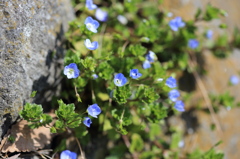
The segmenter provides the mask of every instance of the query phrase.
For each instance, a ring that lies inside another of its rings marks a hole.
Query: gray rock
[[[63,67],[61,62],[58,61],[62,58],[63,52],[61,45],[64,33],[67,29],[67,22],[74,19],[74,12],[71,6],[70,0],[0,0],[0,136],[2,137],[6,132],[10,125],[17,119],[19,111],[22,109],[25,103],[31,100],[30,97],[31,92],[35,90],[39,92],[35,100],[36,103],[42,103],[49,100],[57,91],[50,91],[58,88],[61,78],[61,74]]]

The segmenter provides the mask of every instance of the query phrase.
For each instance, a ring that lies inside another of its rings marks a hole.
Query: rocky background
[[[64,32],[67,30],[68,22],[74,19],[74,12],[71,5],[70,0],[0,0],[0,138],[0,142],[2,137],[6,132],[11,124],[16,121],[19,112],[26,102],[30,101],[30,95],[32,91],[38,91],[37,95],[35,99],[35,103],[43,103],[50,100],[53,95],[57,92],[63,67],[62,59],[64,50],[61,46],[63,40]]]
[[[175,126],[177,126],[185,132],[185,137],[184,141],[185,145],[183,148],[183,153],[187,152],[191,152],[197,148],[203,151],[207,151],[219,141],[224,141],[216,149],[225,153],[225,159],[238,159],[240,154],[239,150],[240,146],[240,126],[238,119],[240,112],[240,108],[235,108],[230,110],[222,109],[218,113],[214,115],[219,125],[220,130],[211,131],[211,124],[214,122],[210,115],[205,112],[194,109],[197,103],[201,103],[202,108],[207,110],[208,108],[206,102],[203,97],[203,93],[195,81],[191,78],[186,79],[182,78],[182,79],[185,84],[191,85],[192,91],[196,91],[193,95],[191,102],[187,104],[188,112],[181,115],[182,121],[178,120],[179,118],[170,119],[170,123]],[[235,27],[240,28],[240,22],[239,18],[240,12],[240,0],[234,0],[229,1],[221,0],[172,0],[170,1],[164,1],[164,5],[161,7],[173,13],[173,16],[181,16],[185,20],[192,20],[198,8],[204,9],[205,6],[209,3],[214,6],[227,11],[228,15],[220,20],[215,20],[210,23],[198,23],[200,31],[204,29],[213,29],[215,38],[222,34],[226,34],[230,37],[232,36]],[[238,102],[240,101],[240,85],[229,87],[228,82],[231,75],[239,75],[240,69],[240,50],[235,49],[229,57],[225,59],[219,59],[212,55],[211,52],[203,52],[203,58],[204,66],[207,71],[206,76],[200,77],[208,96],[210,93],[217,94],[222,94],[228,91],[235,97]],[[229,26],[226,30],[219,29],[218,25],[224,22]],[[188,94],[192,92],[188,90]],[[186,89],[182,88],[185,92]]]

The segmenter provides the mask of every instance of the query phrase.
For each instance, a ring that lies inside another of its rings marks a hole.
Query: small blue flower
[[[156,57],[155,53],[151,51],[149,51],[145,57],[147,61],[148,60],[150,62],[154,62],[154,61]]]
[[[239,83],[239,79],[236,75],[232,75],[230,78],[230,83],[233,85],[237,85]]]
[[[131,78],[136,79],[142,76],[141,72],[140,74],[138,70],[139,69],[133,69],[131,70],[130,71],[130,77],[133,77]]]
[[[84,42],[85,46],[90,50],[96,50],[98,47],[98,42],[96,41],[92,42],[88,39],[87,38]]]
[[[195,39],[190,39],[188,42],[188,46],[193,49],[197,48],[199,44],[199,42]]]
[[[97,118],[97,114],[98,116],[101,112],[101,111],[100,107],[96,104],[92,104],[94,105],[90,105],[87,110],[88,114],[93,117],[96,118]]]
[[[77,78],[79,76],[80,72],[80,71],[75,63],[72,63],[70,64],[66,66],[65,65],[64,71],[64,75],[66,75],[68,79],[75,78]]]
[[[68,150],[63,150],[65,151],[62,151],[60,155],[60,159],[77,159],[77,154],[74,152],[72,152]]]
[[[97,29],[99,26],[99,22],[95,20],[91,17],[90,16],[85,19],[85,23],[84,23],[89,31],[94,32],[92,33],[97,33]]]
[[[126,84],[127,82],[127,78],[121,73],[119,73],[115,75],[114,78],[114,83],[115,85],[120,87]]]
[[[213,31],[212,30],[208,30],[206,33],[206,38],[211,39],[213,35]]]
[[[83,123],[85,125],[88,127],[90,127],[90,124],[92,124],[92,122],[90,118],[89,117],[85,117]]]
[[[166,85],[171,88],[173,88],[177,87],[177,83],[176,79],[170,76],[166,81]]]
[[[97,79],[98,77],[98,75],[96,74],[94,74],[92,75],[93,79]]]
[[[119,15],[118,14],[117,19],[121,24],[125,25],[129,22],[128,21],[126,17],[122,15]]]
[[[146,69],[150,68],[151,66],[150,62],[147,60],[145,60],[143,64],[143,68]]]
[[[95,17],[100,21],[104,22],[107,21],[108,17],[108,13],[107,12],[102,10],[99,8],[98,8],[95,13]]]
[[[169,99],[174,102],[176,102],[178,97],[180,97],[180,94],[178,90],[174,89],[172,90],[168,93],[168,95]]]
[[[185,25],[185,23],[183,22],[181,17],[177,17],[174,19],[170,20],[169,24],[170,28],[174,31],[178,31],[178,29],[184,27]]]
[[[93,4],[93,1],[91,0],[86,0],[86,6],[89,10],[93,10],[97,8],[97,5]]]
[[[181,112],[185,111],[184,106],[185,106],[183,102],[179,100],[180,101],[176,101],[174,107],[175,109]]]

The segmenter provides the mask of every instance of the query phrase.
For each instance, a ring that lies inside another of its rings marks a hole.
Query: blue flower
[[[127,78],[121,73],[119,73],[115,75],[114,78],[114,83],[115,85],[120,87],[125,85],[127,82]]]
[[[230,78],[230,83],[233,85],[237,85],[239,83],[239,79],[236,75],[232,75]]]
[[[139,69],[133,69],[131,70],[130,71],[130,77],[133,77],[131,78],[136,79],[142,76],[141,72],[140,74],[138,70]]]
[[[85,19],[85,23],[84,23],[89,31],[94,32],[92,33],[97,33],[97,29],[99,26],[99,22],[95,20],[91,17],[90,16]]]
[[[96,118],[97,118],[97,114],[98,116],[101,112],[101,111],[100,107],[96,104],[92,104],[94,105],[90,105],[87,110],[88,114],[93,117]]]
[[[98,77],[98,75],[96,74],[94,74],[92,75],[93,79],[97,79]]]
[[[174,102],[176,102],[178,97],[180,97],[180,94],[178,90],[174,89],[172,90],[168,93],[168,95],[169,99]]]
[[[92,42],[88,39],[87,38],[84,42],[85,46],[90,50],[96,50],[98,47],[98,42],[96,41]]]
[[[85,117],[83,123],[85,125],[88,127],[90,127],[90,124],[92,124],[92,122],[90,118],[89,117]]]
[[[104,22],[107,21],[108,17],[108,13],[107,12],[102,10],[99,8],[98,8],[95,13],[95,17],[100,21]]]
[[[143,64],[143,68],[146,69],[150,68],[151,66],[150,62],[147,60],[145,60]]]
[[[193,49],[197,48],[199,44],[199,42],[195,39],[190,39],[188,42],[188,46]]]
[[[147,61],[148,60],[150,62],[154,62],[154,61],[156,57],[155,53],[151,51],[149,51],[145,57]]]
[[[118,14],[117,19],[121,24],[125,25],[129,22],[128,21],[126,17],[122,15],[119,15]]]
[[[213,35],[213,31],[212,30],[208,30],[206,33],[206,38],[211,39]]]
[[[170,20],[169,24],[170,28],[174,31],[178,31],[178,29],[184,27],[185,25],[185,23],[183,22],[181,17],[177,17],[174,19]]]
[[[181,112],[185,111],[184,106],[185,106],[183,102],[180,100],[178,101],[176,101],[174,107],[175,109]]]
[[[63,150],[65,151],[62,151],[60,155],[60,159],[77,159],[77,154],[74,152],[72,152],[68,150]]]
[[[93,4],[93,1],[91,0],[86,0],[86,6],[89,10],[93,10],[97,8],[97,5]]]
[[[80,71],[75,63],[72,63],[70,64],[66,66],[65,65],[64,71],[64,75],[66,75],[68,79],[75,78],[77,78],[79,76],[80,72]]]
[[[170,76],[166,81],[166,85],[171,88],[173,88],[177,87],[177,83],[176,79]]]

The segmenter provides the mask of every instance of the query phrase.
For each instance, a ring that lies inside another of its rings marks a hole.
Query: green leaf
[[[181,140],[181,134],[178,132],[176,132],[172,134],[172,139],[170,147],[172,149],[177,149],[178,148],[178,144]]]
[[[137,98],[141,99],[144,103],[148,103],[149,104],[154,102],[155,101],[159,98],[159,95],[156,93],[154,88],[144,85],[140,85],[138,88],[136,95]]]
[[[32,98],[36,96],[37,91],[33,91],[30,96],[31,98],[32,96]]]
[[[219,18],[219,15],[221,15],[221,10],[217,8],[212,6],[213,5],[208,4],[206,8],[206,11],[204,16],[203,19],[207,21],[212,21],[210,20],[215,19]]]
[[[50,130],[51,133],[56,133],[57,131],[55,127],[51,127]]]
[[[118,87],[117,86],[116,90],[114,90],[113,95],[114,99],[120,104],[124,104],[128,101],[127,100],[131,95],[130,86],[128,85],[124,85],[126,86]]]
[[[66,127],[73,128],[78,127],[81,122],[81,116],[78,114],[74,112],[75,108],[74,104],[66,104],[61,100],[58,101],[59,107],[59,109],[55,111],[56,116],[57,114],[58,119],[55,124],[55,126],[56,128],[62,130],[60,129],[65,129]]]
[[[197,20],[200,16],[202,12],[202,9],[200,8],[199,7],[195,15],[195,19]]]
[[[95,59],[89,56],[87,58],[83,60],[84,59],[81,59],[81,63],[84,67],[85,69],[89,69],[90,71],[94,72],[94,71],[96,67],[96,63]]]
[[[228,28],[227,27],[227,24],[222,23],[222,24],[219,25],[219,28],[224,29]]]
[[[114,74],[114,70],[111,65],[110,65],[106,62],[101,62],[97,68],[97,72],[99,72],[98,76],[99,74],[99,78],[100,77],[106,80],[110,80],[112,77],[113,72]]]
[[[43,109],[41,105],[26,103],[22,111],[19,112],[21,113],[19,113],[22,118],[28,121],[36,120],[40,120],[40,118],[39,118],[42,114],[43,113]]]
[[[151,122],[156,123],[160,123],[158,122],[168,116],[168,114],[167,107],[165,107],[161,104],[163,103],[158,103],[156,104],[151,104],[149,105],[151,112],[149,116],[147,116],[147,119]]]
[[[131,45],[129,46],[129,50],[133,55],[138,56],[142,56],[146,53],[147,49],[139,44],[134,44],[136,45]]]
[[[57,129],[61,129],[65,127],[64,122],[60,120],[56,120],[55,125],[55,126]]]
[[[78,79],[74,79],[73,83],[74,85],[77,89],[78,93],[84,91],[85,87],[88,83],[89,79],[87,78],[76,78]],[[81,100],[80,96],[81,95],[77,96],[78,101],[82,102],[81,101]]]
[[[144,147],[144,142],[139,134],[134,133],[131,137],[131,144],[129,149],[131,153],[138,152],[140,152]]]

